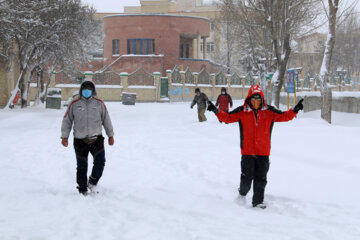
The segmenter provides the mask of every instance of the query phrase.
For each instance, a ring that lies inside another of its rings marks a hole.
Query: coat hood
[[[260,87],[259,85],[252,85],[249,90],[248,95],[245,100],[244,104],[243,105],[244,109],[250,108],[250,99],[253,95],[258,94],[261,96],[262,105],[261,108],[267,108],[266,101],[265,103],[265,98],[263,92]]]
[[[87,78],[83,80],[80,86],[79,95],[80,99],[82,95],[82,91],[84,87],[84,84],[89,84],[89,83],[91,84],[93,88],[92,97],[96,96],[96,90],[94,82],[90,79]]]

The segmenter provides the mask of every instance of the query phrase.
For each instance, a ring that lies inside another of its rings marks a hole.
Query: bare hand
[[[113,137],[109,137],[108,142],[108,143],[110,146],[114,145],[114,138]]]
[[[63,138],[61,142],[61,143],[64,147],[68,147],[68,139],[64,138]]]

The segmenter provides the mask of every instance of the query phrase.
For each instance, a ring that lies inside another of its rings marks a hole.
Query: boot
[[[87,195],[87,191],[88,191],[87,187],[80,187],[78,186],[77,188],[80,194],[84,195],[85,197]]]

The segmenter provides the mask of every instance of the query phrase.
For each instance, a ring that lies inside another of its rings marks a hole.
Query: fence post
[[[309,78],[310,90],[311,91],[315,91],[314,86],[315,86],[314,81],[315,83],[315,79],[311,80],[313,79]]]
[[[161,87],[160,80],[160,74],[161,76],[160,72],[155,72],[153,73],[155,86],[156,87],[155,96],[155,101],[159,101],[160,99],[160,90],[161,92],[160,85]]]
[[[57,72],[52,72],[51,78],[50,79],[49,88],[55,88],[56,82],[56,76]]]
[[[181,97],[182,101],[184,101],[185,87],[185,71],[180,71],[181,81],[182,87],[182,91],[181,95],[182,93]]]
[[[227,83],[228,93],[231,94],[231,74],[226,74]]]
[[[121,73],[120,74],[120,78],[121,84],[123,88],[122,87],[122,92],[127,92],[128,88],[128,74],[127,72],[123,72]],[[121,98],[122,100],[122,97]]]
[[[242,80],[242,98],[245,98],[245,92],[244,94],[245,88],[245,80],[246,82],[245,76]]]
[[[198,87],[198,73],[196,72],[193,73],[194,77],[194,82],[196,87]]]
[[[211,83],[212,89],[211,94],[211,98],[213,101],[215,94],[215,86],[216,82],[215,75],[213,72],[211,75],[210,73]]]
[[[84,72],[85,78],[90,79],[92,80],[93,78],[94,73],[91,71],[86,71]]]

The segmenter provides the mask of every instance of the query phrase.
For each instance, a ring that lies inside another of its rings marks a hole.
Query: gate
[[[168,97],[168,78],[166,77],[162,78],[161,79],[160,95],[160,98],[164,98]]]

